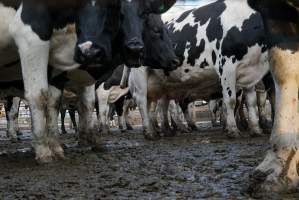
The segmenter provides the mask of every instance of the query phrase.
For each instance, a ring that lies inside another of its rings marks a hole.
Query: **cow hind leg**
[[[245,97],[247,105],[248,113],[248,118],[249,118],[248,122],[251,136],[259,136],[263,135],[263,131],[260,126],[259,122],[259,118],[257,104],[257,99],[256,95],[255,88],[250,88],[252,89],[247,89],[245,92]]]
[[[78,127],[76,121],[75,112],[76,114],[76,109],[72,109],[74,108],[68,110],[70,117],[71,120],[75,131],[77,134],[78,130]]]
[[[66,109],[62,108],[60,109],[61,119],[61,133],[63,134],[67,134],[67,132],[65,126],[65,121]]]
[[[161,132],[162,132],[164,136],[169,137],[176,135],[174,134],[176,133],[172,130],[171,130],[168,117],[168,111],[169,103],[170,101],[168,99],[164,98],[162,98],[160,102],[161,102],[162,113],[161,114]]]
[[[289,51],[285,51],[278,48],[275,48],[270,51],[270,59],[272,66],[272,72],[275,80],[276,92],[276,105],[274,126],[272,131],[271,140],[270,138],[271,147],[262,163],[255,169],[251,176],[251,180],[250,191],[255,193],[258,192],[280,192],[293,190],[299,184],[299,179],[297,169],[299,162],[299,152],[298,145],[299,129],[298,100],[299,72],[298,68],[299,52],[293,53]]]
[[[16,142],[18,141],[17,132],[17,122],[15,118],[18,118],[19,99],[18,97],[17,97],[10,97],[6,98],[5,110],[7,122],[7,136],[12,142]]]
[[[236,123],[235,112],[234,112],[236,105],[236,83],[235,70],[231,69],[230,70],[230,66],[226,66],[224,67],[229,68],[225,71],[227,75],[228,76],[222,76],[221,78],[223,89],[223,108],[225,113],[226,119],[226,124],[225,122],[226,128],[225,126],[226,130],[225,130],[227,137],[232,138],[236,138],[240,137],[240,132],[238,128]],[[233,75],[235,76],[231,77],[229,77]]]

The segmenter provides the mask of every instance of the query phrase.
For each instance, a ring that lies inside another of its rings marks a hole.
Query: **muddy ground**
[[[23,141],[17,144],[13,144],[8,141],[0,140],[0,199],[6,200],[19,199],[36,199],[40,200],[49,199],[83,200],[104,199],[250,199],[246,192],[248,181],[248,175],[261,161],[269,147],[267,137],[261,138],[246,138],[235,140],[227,139],[223,134],[221,128],[211,128],[209,123],[200,123],[200,131],[187,134],[180,134],[172,138],[165,138],[156,142],[144,141],[141,128],[124,134],[115,129],[112,134],[103,136],[103,151],[97,152],[86,149],[71,148],[75,143],[75,138],[72,133],[62,137],[67,147],[66,154],[68,159],[45,165],[37,165],[32,152],[28,151],[30,147],[30,141],[25,136]],[[299,199],[299,193],[280,197],[274,196],[278,199]]]

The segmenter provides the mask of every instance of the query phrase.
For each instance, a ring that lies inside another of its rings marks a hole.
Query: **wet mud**
[[[88,149],[80,149],[76,147],[76,137],[72,133],[62,137],[62,141],[65,143],[67,159],[46,165],[37,165],[30,147],[30,137],[25,135],[20,143],[14,143],[4,140],[0,140],[0,199],[6,200],[19,199],[37,200],[52,199],[82,200],[105,199],[231,199],[252,199],[246,192],[248,184],[248,175],[262,160],[269,146],[268,137],[258,138],[247,137],[235,140],[227,139],[222,132],[222,128],[211,128],[209,124],[200,124],[200,131],[186,134],[179,134],[172,138],[164,138],[158,141],[154,142],[144,140],[141,128],[124,134],[115,129],[111,134],[103,135],[103,151],[95,151]],[[299,199],[299,194],[293,194],[282,197],[275,197],[279,199]]]

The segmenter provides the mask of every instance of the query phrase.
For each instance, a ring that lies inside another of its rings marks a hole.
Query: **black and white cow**
[[[121,15],[127,15],[126,9],[122,9],[122,5],[120,1],[92,0],[65,0],[61,1],[53,0],[52,1],[42,0],[10,1],[0,0],[1,20],[4,19],[1,25],[1,50],[5,49],[4,57],[1,53],[1,64],[6,65],[18,59],[19,55],[22,65],[22,74],[24,78],[25,96],[29,103],[32,112],[33,132],[35,140],[34,145],[36,152],[36,159],[42,162],[46,162],[51,160],[55,157],[63,157],[63,151],[60,145],[52,134],[48,134],[49,131],[47,125],[51,124],[54,116],[46,115],[50,103],[49,101],[54,93],[49,91],[48,81],[47,78],[50,42],[54,29],[64,28],[69,23],[77,23],[77,28],[78,42],[75,49],[76,55],[74,58],[78,61],[92,63],[108,63],[112,58],[112,42],[114,42],[120,30]],[[145,15],[152,12],[159,13],[166,11],[174,2],[170,0],[168,1],[152,0],[144,4]],[[19,7],[17,14],[14,10]],[[18,48],[19,54],[17,54],[16,45]]]
[[[299,11],[299,1],[295,0],[248,0],[249,4],[255,9],[261,13],[264,23],[268,38],[268,44],[270,48],[270,61],[271,71],[274,78],[276,91],[275,114],[274,125],[270,141],[272,148],[268,151],[266,156],[262,163],[256,168],[251,178],[252,183],[250,188],[252,192],[267,192],[272,191],[276,192],[289,191],[295,188],[299,184],[298,170],[299,157],[298,142],[299,130],[298,99],[299,77]]]
[[[236,101],[236,93],[237,89],[241,89],[245,92],[249,110],[249,120],[252,135],[258,135],[262,134],[262,130],[259,125],[257,112],[255,86],[269,70],[267,49],[265,42],[265,34],[261,17],[257,12],[250,8],[247,2],[239,1],[223,1],[221,0],[201,7],[189,10],[183,13],[174,13],[175,16],[168,17],[173,19],[166,22],[172,37],[172,39],[175,44],[176,54],[180,59],[182,66],[166,75],[162,72],[158,70],[146,69],[132,69],[129,83],[131,92],[139,107],[143,118],[148,138],[156,138],[154,128],[151,124],[148,114],[150,103],[161,98],[169,99],[182,100],[192,94],[192,89],[202,88],[202,92],[209,89],[209,85],[216,85],[220,76],[227,119],[228,136],[233,137],[239,137],[239,131],[236,124],[234,113]],[[190,91],[189,95],[186,90]]]
[[[226,1],[220,0],[202,7],[189,10],[180,15],[176,15],[173,19],[167,22],[169,28],[172,34],[172,39],[176,46],[176,54],[181,59],[182,69],[185,73],[180,80],[189,79],[195,74],[210,68],[214,68],[220,77],[223,90],[223,99],[227,117],[228,136],[235,137],[239,135],[239,131],[237,127],[234,115],[234,110],[236,102],[236,91],[241,88],[245,93],[247,102],[251,105],[256,104],[256,95],[254,89],[255,85],[262,79],[269,69],[267,57],[268,58],[265,33],[261,17],[258,13],[251,9],[247,3],[243,1]],[[249,117],[250,127],[253,134],[261,134],[262,131],[258,123],[257,110],[256,106],[252,106],[249,112]]]

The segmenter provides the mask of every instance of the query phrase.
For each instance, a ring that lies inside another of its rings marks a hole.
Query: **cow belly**
[[[11,35],[9,31],[9,25],[14,17],[16,12],[15,11],[13,8],[4,7],[0,2],[0,50],[6,48],[7,46],[11,46],[11,45],[13,42]]]

